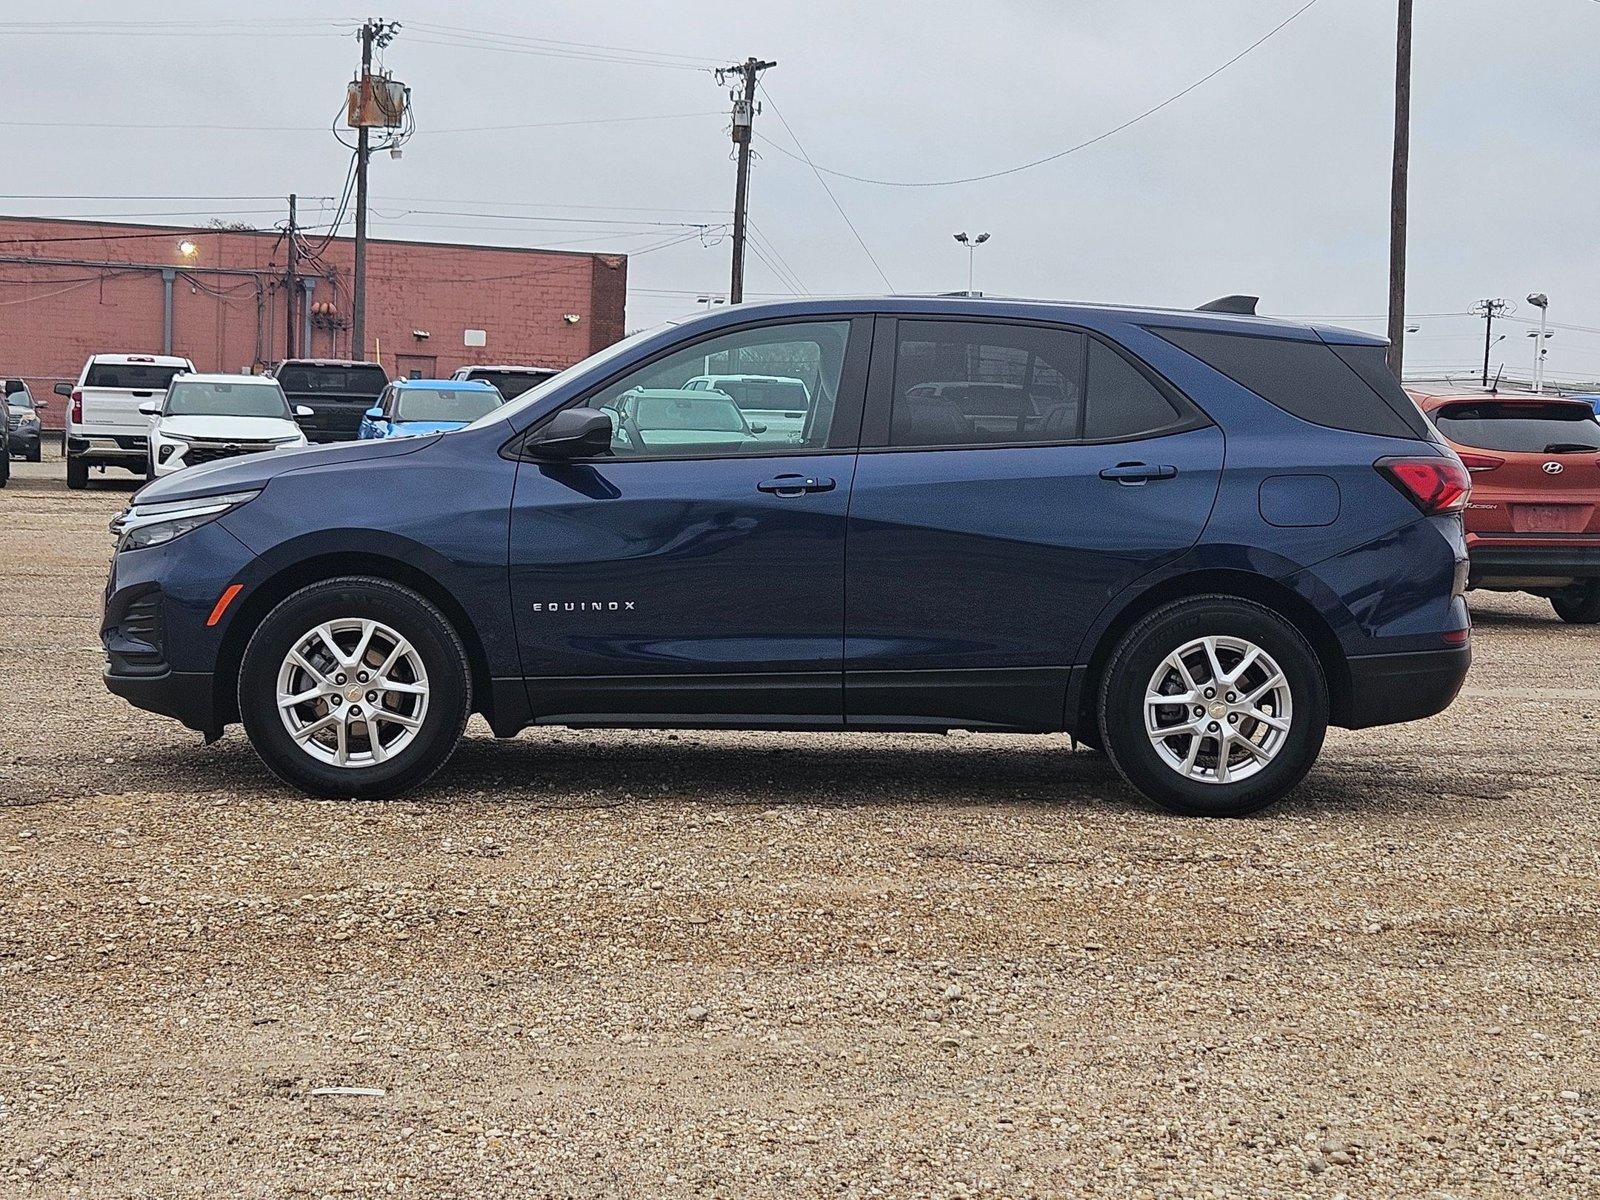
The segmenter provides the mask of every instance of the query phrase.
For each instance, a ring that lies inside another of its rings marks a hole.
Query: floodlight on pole
[[[967,249],[969,257],[969,273],[967,291],[968,295],[973,292],[974,263],[975,248],[990,239],[991,233],[985,232],[972,237],[964,231],[953,234],[954,240],[961,244]]]
[[[1547,330],[1548,296],[1543,293],[1531,293],[1526,297],[1526,301],[1540,310],[1539,330],[1530,332],[1529,336],[1535,338],[1535,346],[1533,390],[1537,395],[1543,392],[1544,360],[1547,353],[1546,344],[1553,333]]]

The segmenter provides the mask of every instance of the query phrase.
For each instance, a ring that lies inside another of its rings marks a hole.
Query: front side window
[[[225,416],[267,418],[289,418],[290,412],[284,392],[275,382],[228,383],[216,382],[180,382],[173,383],[168,393],[164,410],[165,416]]]
[[[606,413],[613,426],[612,453],[619,457],[760,455],[826,447],[832,429],[850,329],[849,320],[792,323],[742,330],[698,342],[618,378],[582,402]],[[738,385],[753,377],[778,382],[772,389],[757,394]]]

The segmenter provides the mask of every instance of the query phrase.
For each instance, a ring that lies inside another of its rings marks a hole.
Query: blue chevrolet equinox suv
[[[1386,370],[1383,343],[1369,335],[1224,311],[1169,311],[961,297],[788,302],[727,308],[627,338],[457,432],[238,458],[149,483],[117,519],[102,635],[111,690],[213,738],[239,721],[267,767],[291,786],[320,796],[385,797],[422,783],[446,762],[474,711],[502,738],[529,726],[1063,733],[1102,751],[1145,796],[1185,814],[1237,815],[1264,807],[1298,785],[1318,755],[1328,724],[1356,728],[1429,717],[1453,701],[1470,661],[1462,512],[1469,476]]]

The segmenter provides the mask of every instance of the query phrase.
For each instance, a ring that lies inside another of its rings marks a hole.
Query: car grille
[[[192,443],[184,457],[185,465],[195,465],[217,461],[233,457],[273,450],[273,444],[265,442],[232,442],[228,443]]]

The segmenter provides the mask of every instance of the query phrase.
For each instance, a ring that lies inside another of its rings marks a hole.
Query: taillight
[[[1462,462],[1455,458],[1417,458],[1391,457],[1378,460],[1373,466],[1428,516],[1460,513],[1465,509],[1471,490],[1471,479]]]
[[[1505,459],[1495,456],[1462,452],[1458,456],[1465,467],[1473,474],[1493,470],[1505,464]]]
[[[74,389],[71,394],[71,419],[74,424],[81,424],[83,420],[82,390]]]

